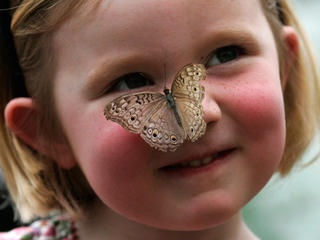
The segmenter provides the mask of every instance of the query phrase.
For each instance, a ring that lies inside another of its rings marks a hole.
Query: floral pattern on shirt
[[[78,238],[76,234],[76,230],[73,222],[70,218],[62,216],[56,216],[50,218],[36,221],[29,226],[17,228],[5,233],[0,233],[0,240],[77,240]]]

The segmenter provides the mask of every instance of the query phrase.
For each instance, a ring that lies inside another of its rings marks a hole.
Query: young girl
[[[258,239],[245,225],[241,217],[241,208],[262,189],[275,171],[286,175],[297,161],[319,128],[320,106],[320,91],[315,68],[307,42],[287,1],[265,0],[203,1],[181,0],[121,0],[107,1],[11,0],[11,28],[20,65],[14,58],[14,49],[10,49],[10,34],[6,34],[6,47],[2,46],[1,73],[1,142],[1,164],[11,194],[24,222],[36,217],[50,216],[31,225],[0,235],[0,239],[169,239],[196,239],[200,240],[215,239]],[[206,66],[206,79],[199,83],[206,89],[202,103],[206,133],[196,142],[185,141],[175,152],[162,152],[151,147],[137,134],[128,132],[117,123],[104,119],[104,107],[119,96],[145,91],[162,92],[164,86],[170,86],[177,72],[188,63],[200,63]],[[21,74],[15,74],[21,68]]]

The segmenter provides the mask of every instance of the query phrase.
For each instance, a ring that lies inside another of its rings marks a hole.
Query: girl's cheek
[[[208,88],[212,93],[222,111],[222,114],[228,116],[237,122],[242,131],[255,135],[258,139],[259,135],[274,131],[279,133],[284,131],[285,126],[284,107],[282,90],[278,73],[276,70],[267,71],[266,69],[277,69],[277,67],[264,62],[259,62],[249,67],[244,71],[236,75],[233,75],[229,78],[224,78],[215,80],[214,78],[208,80],[214,82],[214,87]]]
[[[284,108],[283,104],[282,95],[279,91],[272,89],[263,89],[263,87],[258,89],[252,89],[252,88],[248,91],[243,91],[238,93],[234,103],[234,108],[239,110],[234,112],[239,120],[242,120],[242,124],[246,126],[245,130],[249,130],[258,131],[253,129],[254,126],[259,126],[260,131],[271,131],[275,128],[276,129],[280,128],[279,131],[283,127],[284,119]]]
[[[265,66],[261,64],[253,67],[239,75],[226,79],[211,80],[215,83],[215,88],[212,87],[212,92],[222,112],[222,119],[227,118],[237,130],[241,142],[246,144],[251,147],[246,149],[253,149],[252,153],[256,153],[259,156],[268,152],[274,157],[275,165],[284,150],[285,136],[285,118],[283,96],[279,77],[277,71],[266,71]],[[205,89],[211,90],[209,87]]]
[[[149,184],[152,178],[150,168],[150,162],[152,159],[152,153],[151,149],[141,138],[139,134],[130,133],[119,125],[110,121],[103,122],[103,128],[98,127],[95,129],[96,133],[96,137],[91,146],[87,150],[91,152],[85,157],[79,159],[81,167],[91,186],[98,196],[104,203],[113,208],[114,204],[126,207],[128,199],[128,195],[133,198],[142,192],[148,192],[152,191]]]
[[[246,136],[243,140],[251,146],[252,154],[255,155],[257,160],[251,164],[257,164],[257,169],[262,166],[270,170],[274,170],[278,164],[284,151],[286,130],[283,97],[280,85],[268,83],[268,81],[262,81],[257,83],[237,91],[234,95],[232,107],[233,108],[232,115],[237,122],[238,122],[239,130],[242,136]],[[263,156],[270,156],[269,160],[263,161],[259,161],[265,157]]]
[[[148,148],[147,144],[143,141],[139,134],[132,133],[128,131],[122,127],[118,124],[111,121],[105,121],[104,125],[101,129],[97,129],[96,137],[96,146],[95,148],[98,155],[96,159],[108,160],[110,162],[114,162],[118,164],[122,164],[126,166],[131,165],[130,163],[135,162],[133,163],[139,165],[143,163],[148,152]]]
[[[140,141],[140,137],[139,134],[132,133],[126,130],[118,124],[110,121],[106,121],[105,126],[100,131],[99,129],[96,135],[99,136],[97,140],[102,146],[101,147],[107,148],[110,152],[116,155],[124,152],[129,153],[134,149],[139,148],[139,145],[142,149],[143,147],[143,143],[144,142]],[[121,151],[118,150],[123,150]]]

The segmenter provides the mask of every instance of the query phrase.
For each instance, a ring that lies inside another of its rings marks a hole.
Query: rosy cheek
[[[128,131],[122,127],[118,124],[108,121],[105,125],[103,130],[98,132],[99,133],[95,136],[99,136],[97,140],[100,144],[104,145],[108,142],[108,146],[104,146],[111,150],[109,151],[115,154],[119,153],[119,150],[122,150],[122,152],[130,153],[131,152],[135,149],[144,149],[145,145],[139,134],[132,133]]]
[[[99,159],[107,158],[109,162],[110,161],[117,163],[132,162],[136,162],[136,164],[140,164],[146,153],[148,153],[150,148],[142,139],[139,134],[129,132],[118,124],[111,121],[104,120],[102,129],[97,128],[96,136],[96,140],[97,145],[96,148],[98,153],[106,156],[99,156]],[[137,163],[135,159],[140,159]]]
[[[284,109],[282,97],[281,92],[274,91],[266,89],[252,89],[251,93],[245,91],[238,94],[239,99],[237,99],[234,107],[240,110],[235,113],[238,115],[238,119],[246,126],[245,130],[251,130],[255,132],[259,132],[264,133],[264,131],[270,132],[280,130],[284,127]]]
[[[106,120],[106,119],[100,111],[96,111],[92,114],[87,114],[90,115],[90,119],[84,120],[84,126],[88,126],[86,128],[87,136],[92,136],[91,143],[95,142],[93,147],[99,152],[101,151],[106,153],[110,156],[116,157],[123,154],[131,154],[133,152],[137,153],[141,151],[145,150],[146,146],[145,142],[141,138],[139,134],[132,133],[123,128],[122,126],[110,120]],[[87,128],[90,126],[90,129]]]
[[[134,173],[136,168],[140,168],[146,164],[149,154],[151,153],[150,148],[142,139],[139,134],[129,132],[118,124],[98,117],[96,120],[96,127],[90,131],[92,131],[90,135],[93,136],[86,151],[90,151],[87,156],[81,163],[83,168],[89,168],[88,174],[92,174],[98,176],[103,176],[108,177],[114,174],[118,177],[114,178],[119,180],[119,177],[125,174],[123,179],[127,179],[129,175]],[[87,146],[81,146],[85,148]]]
[[[263,166],[267,169],[274,169],[280,160],[284,149],[285,141],[285,119],[283,99],[282,95],[281,88],[266,84],[254,84],[247,88],[245,88],[234,93],[234,104],[232,105],[234,117],[237,121],[241,135],[245,136],[242,141],[251,145],[252,152],[251,153],[257,159],[251,164],[257,164],[257,168]],[[264,161],[261,160],[268,156],[270,156]]]
[[[151,179],[149,165],[150,167],[150,159],[152,159],[152,150],[142,139],[139,134],[130,133],[119,125],[110,121],[108,121],[103,123],[104,127],[102,129],[96,128],[96,133],[95,146],[93,146],[92,153],[88,155],[88,158],[83,158],[82,164],[82,168],[87,178],[97,195],[108,205],[112,208],[124,205],[126,207],[129,197],[134,198],[141,193],[141,189],[145,189],[146,179]],[[150,191],[150,188],[145,191]]]

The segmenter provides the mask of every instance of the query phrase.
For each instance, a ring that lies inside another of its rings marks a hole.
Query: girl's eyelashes
[[[115,84],[108,90],[111,91],[124,91],[139,88],[146,86],[149,86],[154,84],[148,76],[143,73],[139,72],[135,72],[133,73],[129,73],[120,77],[115,80]]]
[[[245,53],[245,49],[243,47],[235,45],[229,45],[231,46],[227,46],[216,49],[213,53],[209,55],[208,59],[206,62],[206,67],[215,66],[221,64],[227,63],[238,59],[240,57]]]

